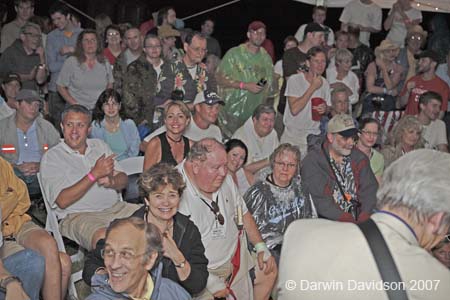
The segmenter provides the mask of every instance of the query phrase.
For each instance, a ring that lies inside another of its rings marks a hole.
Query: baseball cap
[[[18,93],[16,97],[17,102],[18,101],[22,100],[27,101],[39,101],[43,102],[43,100],[36,91],[28,89],[21,89]]]
[[[353,120],[351,116],[346,114],[337,114],[339,115],[335,115],[328,123],[327,133],[337,133],[344,137],[352,137],[356,135],[358,131],[355,127],[355,125]]]
[[[259,28],[263,28],[266,29],[266,25],[261,21],[256,20],[256,21],[251,22],[248,27],[248,31],[255,31],[261,29]]]
[[[6,74],[6,75],[3,79],[2,83],[5,84],[15,80],[19,82],[20,86],[22,86],[20,75],[16,73],[10,72]]]
[[[421,52],[420,53],[415,55],[415,59],[425,58],[429,58],[436,62],[439,62],[440,60],[439,56],[435,51],[431,50],[425,50]]]
[[[207,90],[204,91],[197,94],[194,100],[194,105],[204,103],[208,105],[213,105],[217,103],[224,105],[225,103],[215,92],[211,91],[205,91]]]
[[[158,28],[158,36],[159,38],[176,37],[180,36],[180,32],[179,31],[172,28],[172,26],[168,25],[163,25]]]
[[[309,22],[305,28],[304,33],[305,35],[310,32],[325,32],[325,30],[322,26],[317,23],[313,22],[310,23]]]

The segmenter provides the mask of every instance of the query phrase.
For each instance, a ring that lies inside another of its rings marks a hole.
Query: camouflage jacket
[[[156,92],[158,79],[157,74],[152,65],[147,60],[144,53],[138,59],[130,64],[127,68],[127,70],[123,79],[123,91],[122,95],[124,108],[127,116],[131,118],[139,125],[145,120],[151,125],[153,121],[154,103],[154,97]],[[161,69],[167,64],[163,62]]]
[[[154,103],[157,105],[161,104],[171,97],[171,95],[174,90],[181,90],[184,94],[184,100],[187,102],[193,102],[197,93],[201,92],[206,89],[217,92],[217,85],[213,74],[209,74],[206,69],[206,64],[201,63],[196,66],[196,71],[195,78],[192,78],[185,64],[182,59],[164,65],[162,68],[161,75],[158,82],[157,96]]]

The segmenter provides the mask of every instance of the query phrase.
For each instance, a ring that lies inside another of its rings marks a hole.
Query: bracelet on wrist
[[[244,88],[244,82],[240,82],[239,85],[239,89],[243,90]]]
[[[254,247],[257,253],[266,251],[267,250],[268,250],[267,246],[264,242],[260,242],[256,244],[255,245]]]
[[[95,183],[97,179],[96,178],[90,171],[87,175],[87,177],[89,180],[90,181],[94,183]]]

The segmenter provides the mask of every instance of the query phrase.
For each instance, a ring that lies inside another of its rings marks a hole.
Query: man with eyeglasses
[[[54,125],[58,128],[61,121],[61,113],[64,109],[66,103],[59,94],[57,90],[56,81],[63,65],[66,59],[73,54],[78,36],[82,29],[78,27],[75,27],[71,21],[72,16],[71,12],[67,6],[57,2],[49,8],[49,14],[56,28],[49,33],[47,37],[46,48],[45,50],[47,63],[50,74],[50,80],[48,84],[49,96],[48,95],[49,111],[50,116],[52,119]]]
[[[3,26],[1,32],[1,36],[0,53],[3,53],[7,48],[13,44],[15,40],[19,38],[20,34],[20,30],[22,26],[26,24],[30,18],[34,15],[35,0],[14,0],[14,8],[17,14],[15,19],[9,23]]]
[[[35,91],[27,89],[21,89],[17,95],[16,113],[0,121],[0,143],[1,149],[0,156],[13,165],[15,174],[27,184],[29,194],[34,195],[41,193],[39,187],[36,175],[40,169],[40,163],[42,155],[50,148],[59,143],[60,139],[59,134],[52,124],[41,117],[40,110],[44,102]]]
[[[198,32],[191,32],[186,35],[183,46],[185,54],[182,58],[165,65],[162,69],[158,84],[159,88],[155,100],[157,105],[166,104],[170,98],[173,91],[178,91],[182,92],[184,96],[183,100],[193,110],[193,103],[197,94],[205,90],[217,92],[217,85],[214,76],[207,71],[206,65],[202,62],[207,52],[207,44],[205,36]]]
[[[405,42],[407,47],[401,48],[397,58],[398,62],[403,68],[405,77],[400,84],[401,87],[403,87],[404,82],[416,75],[417,65],[417,61],[415,57],[421,50],[422,46],[425,45],[426,40],[428,33],[419,25],[414,25],[408,30]]]
[[[231,137],[238,128],[242,126],[247,119],[250,118],[253,112],[258,105],[266,102],[268,97],[272,97],[276,89],[273,89],[274,77],[272,59],[262,45],[266,38],[266,25],[260,21],[254,21],[249,24],[246,36],[248,40],[242,44],[230,49],[224,56],[216,72],[219,89],[219,93],[225,102],[225,107],[219,115],[219,122],[225,136]]]
[[[113,221],[106,231],[105,247],[101,253],[106,267],[98,269],[92,279],[92,294],[85,300],[118,300],[122,299],[163,300],[186,300],[191,299],[190,295],[178,284],[162,276],[163,267],[160,260],[163,256],[162,235],[156,226],[141,219],[141,218],[120,219]]]
[[[354,147],[354,140],[358,131],[351,116],[346,114],[337,114],[329,121],[327,130],[326,139],[320,146],[315,148],[307,154],[304,160],[302,160],[301,173],[306,189],[310,192],[318,213],[319,217],[338,221],[358,223],[367,220],[374,209],[378,184],[370,165],[369,158],[359,150]]]
[[[161,57],[162,49],[161,40],[156,36],[152,34],[147,34],[144,39],[144,47],[143,52],[140,57],[129,65],[123,79],[123,103],[126,114],[132,118],[138,126],[145,125],[152,128],[154,111],[155,107],[153,98],[156,93],[158,79],[162,69],[166,62]]]
[[[206,289],[195,299],[204,300],[212,300],[216,298],[226,298],[231,295],[238,299],[268,299],[277,275],[275,262],[262,238],[254,220],[231,177],[227,175],[227,155],[223,145],[214,139],[208,138],[194,143],[186,160],[177,167],[186,182],[186,188],[183,194],[179,210],[182,213],[189,216],[199,229],[205,249],[205,254],[209,261],[208,266],[209,276]],[[257,258],[255,270],[256,277],[253,286],[248,272],[255,266],[248,250],[245,232],[251,244],[255,246]]]
[[[124,39],[126,46],[126,50],[120,53],[120,54],[117,58],[113,68],[114,84],[114,88],[120,93],[122,93],[123,83],[124,78],[127,68],[130,64],[138,59],[142,54],[143,50],[143,46],[142,37],[140,31],[137,27],[133,27],[125,31],[124,35]]]
[[[0,77],[4,77],[7,72],[14,72],[19,74],[22,82],[22,88],[35,90],[37,91],[40,85],[46,82],[48,74],[45,63],[45,57],[44,50],[42,46],[40,27],[36,24],[28,22],[20,29],[20,38],[15,41],[12,45],[5,50],[0,58]]]

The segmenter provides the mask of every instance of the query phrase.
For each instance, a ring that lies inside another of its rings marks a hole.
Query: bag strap
[[[401,278],[395,263],[387,245],[379,229],[373,220],[369,218],[366,222],[357,224],[364,235],[368,243],[376,263],[383,282],[390,283],[398,283],[403,282]],[[402,284],[398,284],[398,289],[385,289],[389,300],[409,300],[405,290],[401,288]]]

